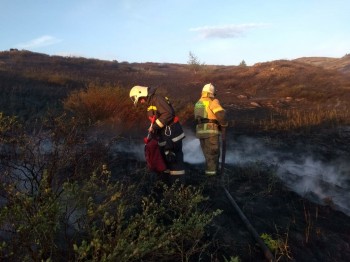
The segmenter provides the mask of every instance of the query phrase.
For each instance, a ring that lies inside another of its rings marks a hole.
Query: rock
[[[255,107],[263,107],[258,103],[256,102],[252,102],[249,104]]]
[[[237,98],[242,99],[248,99],[248,96],[246,95],[238,95]]]

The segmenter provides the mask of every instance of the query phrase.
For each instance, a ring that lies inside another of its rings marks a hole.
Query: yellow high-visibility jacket
[[[220,130],[219,125],[227,125],[227,121],[225,119],[225,111],[220,104],[219,100],[209,93],[203,91],[201,97],[195,105],[194,111],[195,119],[197,123],[196,128],[196,136],[199,138],[205,138],[216,135],[220,135]]]

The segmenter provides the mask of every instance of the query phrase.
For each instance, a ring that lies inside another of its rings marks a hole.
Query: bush
[[[24,130],[17,133],[8,131],[13,130],[16,122],[8,121],[0,121],[1,126],[0,130],[8,132],[8,138],[3,139],[4,132],[0,132],[2,144],[0,167],[0,260],[17,261],[153,261],[185,261],[204,252],[210,244],[203,239],[206,227],[220,211],[207,212],[201,209],[201,203],[206,200],[197,188],[175,184],[171,187],[160,184],[156,191],[147,196],[137,189],[141,187],[139,180],[137,186],[129,182],[119,182],[120,173],[113,173],[103,164],[109,153],[108,144],[101,144],[97,141],[92,141],[87,132],[80,132],[75,122],[62,117],[47,121],[53,129],[44,128],[40,131],[26,134]],[[162,192],[160,197],[158,190]]]
[[[57,253],[57,246],[55,243],[55,237],[59,229],[59,206],[57,200],[57,196],[52,191],[47,183],[45,174],[40,184],[40,188],[34,194],[19,189],[20,184],[14,182],[6,183],[2,183],[0,190],[6,192],[7,203],[2,208],[0,212],[0,227],[7,241],[3,241],[0,250],[0,259],[6,258],[17,261],[39,261],[45,258],[49,258],[53,254]]]
[[[134,108],[129,96],[128,91],[122,88],[110,87],[112,86],[98,87],[93,85],[85,90],[73,91],[63,103],[65,109],[73,113],[74,116],[77,117],[79,122],[84,123],[88,125],[92,125],[103,122],[109,122],[120,132],[125,133],[129,131],[131,127],[139,127],[141,119],[145,119],[145,114],[140,107]]]
[[[148,196],[142,198],[142,203],[139,211],[132,212],[133,206],[127,203],[128,194],[132,194],[132,190],[122,192],[120,184],[114,184],[121,189],[107,195],[113,197],[105,197],[101,203],[95,199],[89,198],[89,206],[87,210],[87,220],[84,225],[87,235],[81,243],[74,245],[77,261],[161,261],[187,261],[196,254],[204,252],[209,244],[202,240],[206,227],[220,211],[205,213],[199,209],[199,204],[205,200],[197,188],[174,185],[170,187],[163,185],[163,196],[161,200]]]

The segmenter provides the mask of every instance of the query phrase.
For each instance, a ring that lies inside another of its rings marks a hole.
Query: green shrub
[[[17,121],[17,117],[13,116],[7,116],[0,112],[0,142],[2,143],[7,142],[11,142],[8,140],[11,140],[11,136],[10,133],[14,133],[20,126],[19,122]]]
[[[206,213],[199,209],[199,204],[205,200],[200,191],[193,187],[180,186],[176,184],[171,187],[163,186],[163,199],[158,199],[148,196],[143,198],[141,206],[137,212],[132,213],[133,206],[125,203],[125,197],[132,191],[122,193],[120,189],[113,193],[111,198],[106,198],[100,203],[89,197],[87,213],[88,220],[84,226],[87,232],[87,237],[79,244],[74,244],[74,249],[77,261],[188,261],[192,256],[205,251],[209,244],[202,240],[205,228],[220,211]]]
[[[108,157],[108,144],[101,144],[97,141],[89,141],[88,132],[79,132],[79,125],[73,120],[69,120],[62,116],[46,122],[45,132],[37,131],[26,134],[24,129],[14,133],[15,122],[5,120],[1,126],[3,133],[8,131],[8,138],[3,139],[0,163],[0,260],[19,261],[153,261],[188,261],[192,258],[204,254],[210,244],[204,237],[206,227],[221,211],[209,211],[201,209],[202,203],[206,199],[196,187],[174,184],[171,188],[163,184],[157,185],[151,195],[145,196],[139,178],[137,184],[120,182],[117,168],[112,173],[102,162]]]
[[[20,190],[21,186],[19,183],[1,183],[1,190],[6,192],[7,204],[1,208],[0,215],[0,229],[5,232],[9,239],[8,241],[4,241],[2,247],[0,247],[0,258],[5,258],[18,261],[38,261],[49,258],[52,254],[57,253],[57,246],[55,242],[55,236],[60,228],[59,221],[59,206],[55,194],[51,189],[47,182],[47,177],[44,173],[38,191],[33,194],[24,190]]]
[[[288,235],[287,233],[284,240],[278,233],[275,238],[271,235],[266,233],[264,233],[260,235],[260,236],[266,245],[274,254],[276,261],[278,261],[283,258],[287,259],[292,260],[290,249],[288,242]]]

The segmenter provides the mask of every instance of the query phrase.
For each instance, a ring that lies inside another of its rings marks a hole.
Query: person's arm
[[[160,129],[167,125],[169,125],[173,122],[174,118],[174,113],[172,108],[168,103],[164,97],[158,96],[156,100],[155,98],[155,105],[157,109],[158,116],[155,122],[154,128],[155,130]]]
[[[219,101],[216,99],[214,99],[212,103],[212,110],[215,115],[216,118],[219,123],[219,125],[223,127],[227,127],[228,125],[228,121],[226,120],[226,116],[225,111],[222,106],[221,106]]]
[[[220,110],[222,111],[218,111],[215,115],[220,125],[220,126],[225,127],[229,126],[228,125],[228,121],[226,119],[225,114],[225,110]]]

